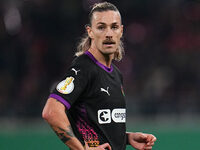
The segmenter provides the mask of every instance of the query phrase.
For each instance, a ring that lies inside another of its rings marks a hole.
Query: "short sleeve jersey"
[[[76,58],[72,63],[72,64],[67,71],[65,77],[59,82],[51,93],[49,97],[55,98],[66,106],[67,110],[66,112],[71,124],[74,134],[84,145],[84,141],[88,143],[89,147],[96,147],[104,143],[109,143],[113,150],[125,150],[126,146],[126,111],[124,94],[122,84],[122,76],[120,72],[117,67],[113,64],[108,68],[96,60],[92,54],[88,50],[84,54]]]

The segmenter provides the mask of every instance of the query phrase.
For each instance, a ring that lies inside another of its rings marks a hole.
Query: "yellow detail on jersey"
[[[85,143],[87,143],[89,147],[97,147],[101,144],[100,143],[99,141],[88,141]]]
[[[66,90],[67,86],[72,82],[73,78],[74,77],[67,77],[65,83],[63,87],[61,87],[61,90]]]

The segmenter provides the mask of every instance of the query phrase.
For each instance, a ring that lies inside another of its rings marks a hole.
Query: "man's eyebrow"
[[[106,23],[102,22],[98,22],[97,25],[100,25],[98,24],[102,25],[106,25]],[[114,22],[110,25],[117,25],[118,23],[119,22]]]
[[[105,25],[107,23],[101,22],[96,23],[99,24]]]
[[[112,25],[116,25],[120,23],[117,22],[113,22],[115,23],[112,23]]]

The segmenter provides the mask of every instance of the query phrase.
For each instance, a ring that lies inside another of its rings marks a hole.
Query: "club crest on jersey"
[[[74,78],[70,76],[71,77],[68,77],[64,80],[60,82],[57,86],[57,89],[60,93],[65,94],[69,94],[73,91],[74,87],[74,82],[73,84]]]

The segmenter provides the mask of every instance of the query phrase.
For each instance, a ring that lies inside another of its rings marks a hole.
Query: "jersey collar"
[[[88,57],[92,59],[92,61],[93,61],[100,67],[106,71],[106,72],[111,73],[113,71],[113,67],[112,64],[110,68],[106,66],[101,63],[88,51],[87,51],[84,53],[88,56],[90,56]]]

